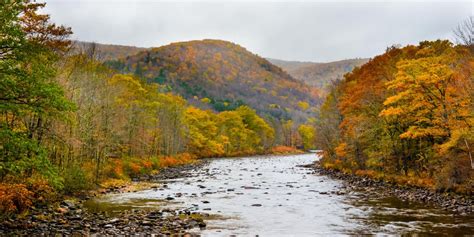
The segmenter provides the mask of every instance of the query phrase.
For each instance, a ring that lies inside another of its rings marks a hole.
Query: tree
[[[197,108],[193,107],[186,108],[184,122],[187,127],[187,151],[193,154],[195,154],[201,157],[210,157],[222,155],[224,154],[224,145],[218,141],[218,129],[215,116],[212,112],[208,111],[201,110]]]
[[[470,16],[469,18],[464,21],[464,22],[459,24],[454,30],[454,33],[457,43],[460,44],[470,47],[471,53],[474,53],[474,17]]]
[[[2,179],[9,175],[30,176],[34,173],[41,173],[49,178],[53,185],[61,186],[54,170],[47,159],[43,144],[51,119],[61,117],[64,112],[72,110],[74,106],[64,96],[63,90],[54,79],[56,74],[55,64],[59,58],[58,53],[64,52],[65,48],[70,43],[66,39],[71,32],[65,28],[49,23],[47,15],[40,15],[35,12],[45,4],[31,3],[27,1],[9,1],[1,6],[1,23],[0,32],[2,45],[0,51],[0,100],[1,126],[0,138],[2,150],[1,155],[0,175]]]
[[[316,119],[316,127],[315,131],[316,135],[315,139],[316,146],[324,152],[324,159],[331,160],[335,160],[336,158],[335,148],[339,143],[341,138],[340,131],[339,127],[343,119],[343,117],[340,112],[337,106],[339,102],[340,96],[340,91],[338,87],[340,82],[341,81],[336,81],[329,87],[329,92],[324,103],[321,106],[319,115]]]
[[[298,127],[298,128],[299,135],[301,136],[304,148],[306,150],[314,148],[315,140],[315,130],[314,126],[310,125],[303,124]]]
[[[285,121],[280,121],[281,123],[283,137],[284,141],[284,145],[291,147],[294,147],[296,144],[296,138],[295,134],[296,134],[294,122],[295,121],[289,120]]]
[[[56,53],[63,53],[69,50],[71,42],[68,38],[72,33],[71,28],[63,26],[59,26],[54,23],[49,22],[50,16],[46,14],[39,14],[38,11],[42,8],[46,6],[46,3],[42,3],[30,2],[30,0],[26,0],[28,1],[23,1],[24,3],[21,15],[19,19],[22,29],[26,34],[26,38],[31,42],[42,45]]]
[[[240,153],[245,153],[254,150],[248,143],[249,130],[247,130],[243,121],[239,114],[235,111],[225,111],[217,114],[217,122],[219,129],[219,136],[222,140],[222,141],[226,155],[237,155]]]
[[[251,138],[254,140],[254,146],[258,152],[262,152],[268,150],[273,145],[274,133],[273,128],[269,126],[267,122],[256,114],[256,111],[247,106],[241,106],[236,109],[237,114],[238,112],[247,128],[255,133],[255,137]]]
[[[452,89],[454,70],[449,66],[456,63],[454,50],[449,42],[436,42],[429,45],[425,46],[424,51],[435,51],[442,50],[444,54],[424,57],[418,59],[402,60],[397,64],[398,72],[395,80],[388,82],[388,89],[396,91],[396,94],[386,99],[383,105],[388,106],[380,115],[384,116],[399,115],[409,120],[410,128],[399,136],[402,138],[410,138],[414,139],[422,137],[431,137],[435,139],[439,138],[441,142],[451,135],[451,131],[449,125],[451,117],[455,114],[462,116],[457,110],[464,109],[460,106],[466,104],[456,100],[465,100],[467,97],[459,97],[456,91]],[[419,55],[426,52],[419,51]],[[459,117],[459,119],[466,119]]]
[[[437,40],[432,42],[420,42],[418,46],[391,47],[382,55],[376,57],[345,76],[344,80],[332,89],[321,108],[319,116],[316,122],[317,144],[325,150],[322,162],[325,166],[340,169],[346,172],[354,172],[368,170],[390,175],[402,175],[426,178],[436,183],[438,188],[465,190],[472,178],[474,165],[472,156],[474,107],[473,102],[473,65],[472,52],[464,45],[455,46],[448,41]]]

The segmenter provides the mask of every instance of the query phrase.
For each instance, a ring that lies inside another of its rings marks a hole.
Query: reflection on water
[[[228,217],[208,220],[208,228],[199,233],[203,235],[271,235],[362,234],[402,234],[406,233],[435,234],[474,234],[474,216],[460,217],[443,210],[417,203],[404,202],[394,197],[383,197],[373,192],[345,192],[341,181],[322,176],[311,174],[310,170],[296,166],[310,163],[318,158],[313,154],[308,155],[214,159],[206,168],[194,172],[192,177],[166,181],[166,188],[129,193],[109,195],[101,199],[89,201],[86,205],[96,211],[119,211],[137,208],[185,208]],[[163,202],[166,198],[174,200]]]
[[[454,235],[470,234],[474,233],[474,216],[461,216],[421,203],[415,203],[401,200],[395,197],[372,197],[369,195],[358,195],[357,198],[349,197],[347,201],[352,205],[358,208],[369,208],[368,216],[360,219],[357,215],[352,218],[358,220],[366,226],[373,227],[375,233],[416,233],[425,234],[444,233]]]

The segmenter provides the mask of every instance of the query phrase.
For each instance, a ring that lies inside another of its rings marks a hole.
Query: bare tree
[[[474,17],[472,16],[471,16],[463,22],[458,25],[456,29],[454,29],[454,33],[457,43],[460,44],[468,46],[473,52],[474,48]]]

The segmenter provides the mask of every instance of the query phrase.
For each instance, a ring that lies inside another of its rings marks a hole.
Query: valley
[[[379,3],[337,3],[315,2],[258,4],[245,1],[228,5],[215,2],[105,1],[39,2],[31,0],[13,0],[0,4],[0,236],[102,236],[107,235],[214,236],[439,235],[456,236],[474,234],[474,56],[473,37],[474,19],[471,15],[455,24],[466,5],[459,3]],[[420,25],[402,23],[423,10]],[[439,11],[424,11],[441,6]],[[384,14],[374,14],[376,7]],[[358,17],[348,18],[353,11]],[[284,58],[309,60],[292,61]]]

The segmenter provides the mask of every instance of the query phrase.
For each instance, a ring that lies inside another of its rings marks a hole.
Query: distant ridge
[[[364,64],[370,60],[366,58],[358,58],[356,59],[349,59],[332,62],[324,63],[308,62],[288,61],[276,59],[267,59],[272,63],[280,67],[296,79],[297,79],[311,86],[314,86],[321,89],[325,89],[329,83],[337,79],[342,79],[343,75],[353,70],[353,68],[360,66]]]

